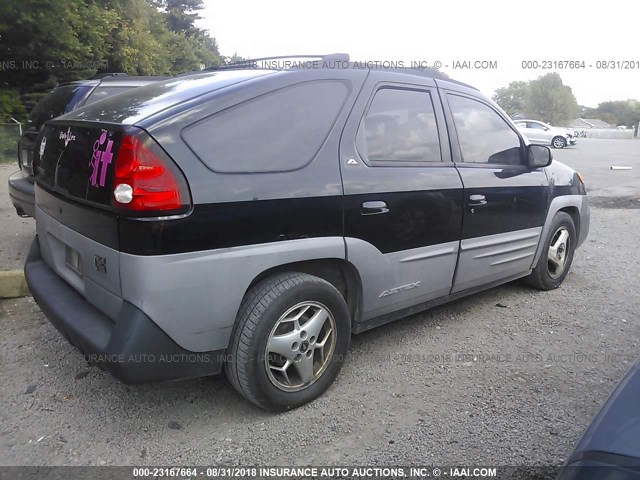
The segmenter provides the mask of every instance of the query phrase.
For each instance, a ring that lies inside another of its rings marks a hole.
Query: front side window
[[[430,92],[384,88],[377,92],[360,126],[358,133],[358,150],[363,157],[372,162],[441,162],[441,155],[438,129]]]
[[[546,127],[543,125],[539,123],[535,122],[528,122],[528,128],[542,130],[546,130]]]
[[[463,161],[465,163],[482,163],[506,165],[522,165],[521,145],[519,137],[510,127],[493,109],[481,102],[465,97],[449,94],[448,100],[453,115]]]

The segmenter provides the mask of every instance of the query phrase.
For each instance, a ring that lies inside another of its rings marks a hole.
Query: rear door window
[[[381,162],[419,163],[426,162],[441,162],[441,154],[438,130],[432,99],[429,91],[422,91],[391,88],[383,88],[377,92],[359,128],[358,135],[358,150],[362,157],[372,163]]]
[[[281,172],[299,169],[312,161],[325,141],[342,109],[350,90],[345,82],[328,80],[302,83],[280,89],[248,101],[214,115],[186,129],[183,133],[184,140],[205,165],[214,171],[222,173],[242,173]]]

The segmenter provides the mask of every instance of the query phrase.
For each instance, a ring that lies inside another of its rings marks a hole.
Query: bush
[[[0,123],[5,123],[10,122],[12,117],[19,121],[24,123],[26,119],[26,112],[20,98],[19,92],[17,90],[9,89],[0,89]]]

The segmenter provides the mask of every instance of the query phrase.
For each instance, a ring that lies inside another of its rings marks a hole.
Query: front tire
[[[298,407],[320,396],[332,383],[339,373],[350,342],[350,314],[345,300],[335,287],[321,278],[302,273],[285,273],[272,276],[258,283],[248,291],[242,302],[228,351],[228,359],[225,365],[226,375],[235,388],[250,401],[262,408],[274,411],[283,411]]]
[[[567,143],[566,139],[564,137],[558,136],[553,138],[552,142],[552,146],[557,149],[561,149],[566,147]]]
[[[574,223],[570,215],[565,212],[558,212],[554,217],[549,232],[544,244],[542,252],[535,267],[530,275],[525,278],[526,283],[541,290],[551,290],[557,288],[562,284],[570,269],[575,252],[576,242],[576,232]]]

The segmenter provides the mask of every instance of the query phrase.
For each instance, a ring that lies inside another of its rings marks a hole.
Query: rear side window
[[[358,131],[358,149],[361,156],[371,162],[420,162],[441,161],[441,153],[438,132],[432,99],[430,93],[426,91],[420,91],[386,88],[378,91],[373,100]]]
[[[448,100],[453,116],[462,156],[465,163],[482,163],[506,165],[520,165],[522,161],[520,138],[511,128],[493,109],[481,102],[465,97],[448,94]]]
[[[184,140],[205,165],[214,171],[222,173],[250,173],[291,171],[302,167],[313,160],[332,128],[349,94],[349,89],[345,83],[338,81],[316,81],[290,86],[253,99],[219,113],[186,129],[183,133]]]
[[[84,105],[88,105],[95,102],[112,96],[119,93],[124,92],[134,87],[123,87],[125,86],[117,87],[112,86],[108,87],[99,86],[95,88],[95,89],[87,99]]]

